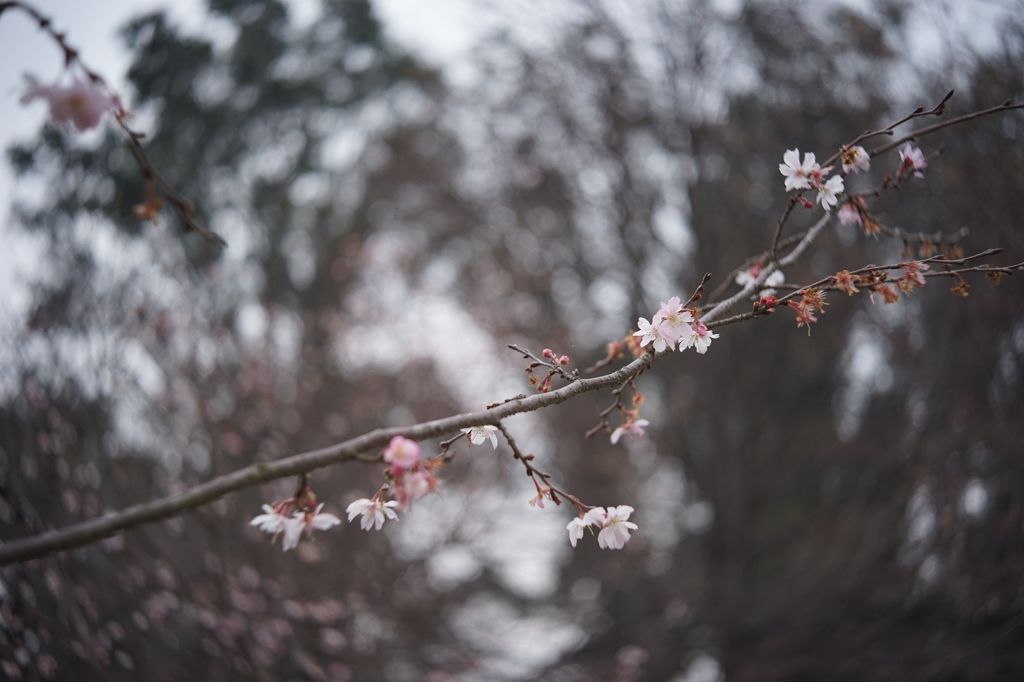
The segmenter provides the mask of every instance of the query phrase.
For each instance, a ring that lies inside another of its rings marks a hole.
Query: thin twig
[[[1003,104],[938,123],[917,130],[903,137],[869,151],[870,156],[874,157],[895,148],[904,143],[915,140],[919,137],[935,132],[943,128],[968,121],[994,113],[1019,109],[1024,109],[1024,104],[1012,104],[1012,100],[1007,100]]]
[[[896,122],[883,129],[875,131],[866,131],[849,143],[843,146],[839,152],[830,157],[822,166],[828,166],[838,160],[844,151],[870,138],[884,135],[893,136],[895,128],[916,118],[924,116],[939,116],[943,114],[946,108],[946,104],[954,94],[955,90],[950,90],[937,105],[930,110],[925,110],[923,106],[919,106],[915,111]]]
[[[575,505],[581,514],[593,507],[583,503],[575,496],[555,486],[550,482],[551,474],[539,470],[533,465],[534,455],[526,455],[521,451],[513,438],[503,423],[499,422],[497,425],[513,453],[514,458],[520,461],[525,468],[527,476],[534,480],[540,494],[542,494],[541,481],[547,490],[549,497],[556,505],[560,505],[563,497]]]

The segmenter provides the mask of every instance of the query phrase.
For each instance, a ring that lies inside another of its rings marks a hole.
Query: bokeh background
[[[765,249],[787,200],[777,165],[794,146],[826,158],[844,142],[956,90],[947,117],[1024,96],[1024,7],[1018,2],[618,2],[571,0],[484,5],[453,51],[436,23],[394,20],[396,3],[213,0],[169,14],[146,7],[118,33],[131,62],[123,81],[153,161],[230,246],[221,250],[183,231],[169,210],[158,226],[138,221],[131,208],[144,198],[139,172],[114,126],[85,138],[41,125],[7,150],[13,202],[2,227],[5,253],[0,328],[0,539],[21,537],[181,490],[211,477],[363,433],[471,410],[526,390],[522,364],[504,344],[556,349],[584,368],[671,294],[686,297],[706,271],[717,286],[734,267]],[[263,503],[291,495],[293,480],[236,494],[191,513],[74,552],[0,569],[0,666],[8,679],[189,680],[673,680],[1011,680],[1024,678],[1024,486],[1021,368],[1024,359],[1024,279],[1015,275],[996,286],[979,277],[963,300],[941,280],[891,306],[835,295],[809,337],[789,313],[722,329],[709,353],[669,356],[639,380],[650,436],[613,447],[605,436],[582,439],[611,396],[593,394],[507,424],[564,486],[594,505],[631,504],[640,529],[622,552],[600,551],[590,537],[572,552],[564,530],[572,511],[528,507],[533,488],[504,448],[458,446],[441,491],[378,533],[347,524],[285,554],[247,524]],[[965,252],[1002,247],[1001,263],[1024,261],[1024,123],[1015,112],[969,123],[920,140],[926,154],[945,148],[926,174],[870,204],[886,225],[927,233],[970,227]],[[901,257],[904,244],[837,226],[786,276],[794,283]],[[335,514],[380,485],[380,467],[350,464],[315,473],[312,486]],[[892,152],[848,185],[864,189],[897,167]],[[800,208],[790,230],[809,225],[816,216]]]

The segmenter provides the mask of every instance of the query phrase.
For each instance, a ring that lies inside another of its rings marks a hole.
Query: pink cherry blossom
[[[694,325],[694,336],[691,345],[694,346],[699,354],[705,354],[713,339],[719,338],[719,335],[710,331],[701,321],[697,320]]]
[[[529,500],[530,506],[541,509],[545,509],[545,500],[552,500],[551,493],[552,492],[550,488],[543,488],[545,489],[538,488],[538,492],[537,495]]]
[[[55,84],[44,87],[34,76],[26,74],[27,90],[21,99],[22,104],[26,104],[36,99],[44,99],[49,103],[51,120],[56,124],[72,123],[77,130],[83,131],[96,127],[105,113],[115,111],[118,106],[116,100],[96,83],[75,77],[71,85],[66,87]]]
[[[863,221],[860,211],[851,203],[845,203],[838,209],[837,216],[841,224],[852,224],[861,225]]]
[[[667,341],[662,335],[657,325],[651,323],[645,318],[641,317],[638,321],[639,331],[632,335],[641,337],[640,346],[642,347],[652,342],[654,349],[658,352],[663,352],[667,347]]]
[[[291,518],[286,521],[284,532],[283,550],[287,551],[296,547],[303,532],[307,532],[307,537],[312,537],[313,530],[326,530],[341,523],[340,519],[333,514],[320,512],[325,504],[321,503],[314,511],[296,511]]]
[[[683,308],[679,297],[671,297],[668,302],[661,302],[661,308],[655,314],[652,320],[652,325],[656,326],[661,336],[665,339],[667,343],[674,346],[681,338],[692,335],[692,329],[690,328],[693,318],[691,313]]]
[[[432,472],[423,469],[403,471],[397,478],[392,489],[392,493],[396,500],[398,509],[407,510],[413,502],[432,492],[437,488],[438,480]]]
[[[397,520],[398,516],[394,510],[399,504],[395,501],[385,501],[378,496],[371,500],[365,498],[357,500],[349,505],[346,510],[350,522],[358,515],[362,516],[360,525],[363,530],[368,531],[373,528],[379,531],[387,519]]]
[[[460,429],[462,433],[468,434],[468,439],[472,445],[478,445],[482,444],[489,439],[494,449],[496,449],[498,443],[496,434],[499,428],[491,425],[483,425]]]
[[[919,178],[925,177],[920,171],[929,166],[926,158],[920,148],[912,147],[911,143],[907,143],[905,147],[899,152],[901,161],[898,171],[900,175],[911,170],[914,171],[914,175]]]
[[[624,434],[631,436],[642,436],[645,434],[644,427],[648,426],[650,422],[645,419],[636,419],[638,420],[626,423],[615,429],[611,435],[611,443],[616,444]]]
[[[420,447],[416,442],[401,436],[395,436],[383,452],[382,457],[384,461],[390,464],[392,471],[396,473],[416,466],[419,459],[420,451]]]

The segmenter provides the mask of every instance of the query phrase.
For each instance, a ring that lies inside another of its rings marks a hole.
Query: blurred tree
[[[281,3],[215,0],[209,10],[217,41],[190,38],[155,14],[127,26],[139,117],[154,121],[146,152],[230,245],[223,254],[166,226],[146,227],[131,211],[144,195],[132,159],[115,134],[83,149],[52,129],[10,155],[17,170],[44,188],[17,212],[18,240],[39,250],[41,266],[23,327],[8,331],[0,405],[0,535],[16,537],[168,493],[250,463],[328,444],[376,427],[438,417],[520,392],[496,339],[567,352],[582,366],[667,296],[688,292],[706,270],[718,277],[767,247],[786,200],[776,167],[789,147],[827,155],[858,132],[896,119],[921,102],[890,94],[909,79],[928,105],[957,79],[957,113],[1021,95],[1020,20],[1002,23],[1003,44],[986,57],[916,68],[902,49],[923,6],[882,3],[863,12],[754,2],[729,13],[713,3],[650,4],[624,20],[599,3],[582,2],[542,48],[507,34],[480,45],[478,85],[456,90],[386,41],[366,2],[327,2],[315,23],[296,26]],[[3,570],[2,658],[30,679],[56,664],[59,676],[136,679],[232,678],[653,680],[740,679],[1015,679],[1022,665],[1021,470],[1013,445],[1020,440],[1021,283],[1010,278],[998,288],[978,283],[962,301],[937,281],[894,307],[835,296],[809,340],[787,314],[725,329],[709,355],[668,358],[640,382],[655,437],[626,447],[580,440],[608,396],[566,404],[554,419],[511,426],[585,500],[636,505],[641,531],[620,555],[585,546],[569,555],[560,514],[526,511],[518,471],[482,451],[460,452],[447,475],[444,499],[427,501],[385,534],[334,533],[285,555],[246,525],[263,501],[290,496],[294,481],[228,498],[198,512],[86,549]],[[926,175],[871,205],[882,222],[918,233],[972,227],[967,251],[999,246],[1020,255],[1021,122],[1013,115],[951,129],[940,137],[948,148]],[[845,268],[899,259],[901,244],[837,227],[787,279],[803,283]],[[350,466],[314,475],[314,488],[335,512],[376,488],[378,472]],[[874,177],[896,168],[891,155],[875,159]]]

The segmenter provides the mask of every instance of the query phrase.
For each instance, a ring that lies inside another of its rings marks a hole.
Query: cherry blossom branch
[[[747,258],[741,265],[735,268],[726,275],[722,283],[708,296],[709,304],[716,301],[733,285],[735,276],[757,263],[763,262],[771,257],[771,251],[769,248],[758,255]],[[798,242],[806,235],[806,230],[780,240],[778,244],[778,249],[784,249]]]
[[[973,255],[957,259],[947,259],[941,255],[915,261],[924,264],[961,265],[971,261],[989,257],[1002,252],[1002,248],[991,248]],[[857,275],[886,270],[896,270],[904,267],[906,262],[892,264],[880,265],[868,265],[853,271],[849,271],[849,275]],[[811,284],[801,287],[794,292],[778,299],[779,303],[784,303],[802,291],[823,286],[833,281],[833,277],[829,276]],[[999,268],[989,268],[993,270],[1019,267],[1016,265]],[[937,271],[933,273],[922,273],[926,276],[938,274],[943,271]],[[975,270],[973,268],[964,270],[966,272]]]
[[[1013,104],[1011,99],[1000,105],[972,113],[919,129],[901,138],[867,152],[857,143],[881,135],[893,135],[895,128],[917,117],[932,115],[939,116],[943,114],[948,101],[954,93],[951,89],[935,107],[928,111],[921,107],[883,130],[875,131],[866,131],[847,144],[841,146],[840,151],[833,155],[821,165],[814,165],[814,169],[797,167],[798,160],[791,169],[783,173],[800,176],[807,171],[825,174],[831,169],[831,165],[842,157],[845,174],[849,169],[856,170],[862,160],[866,169],[869,159],[891,150],[903,144],[946,127],[969,121],[989,114],[1024,108],[1024,104]],[[799,190],[789,201],[776,226],[770,249],[770,261],[777,261],[780,238],[796,204],[801,203],[809,208],[813,205],[803,197],[803,192],[812,186],[819,190],[818,201],[827,208],[827,203],[835,205],[835,195],[844,189],[841,177],[834,177],[826,187],[823,176],[810,183],[802,181],[791,186],[787,179],[787,189],[795,188]],[[898,185],[901,178],[910,172],[921,170],[902,163],[895,179],[887,176],[881,186],[873,191],[858,196],[873,196],[890,187]],[[812,154],[808,165],[814,164]]]
[[[956,269],[952,269],[947,266],[965,264],[971,261],[1001,253],[1002,249],[996,248],[958,259],[950,259],[938,256],[912,262],[925,265],[936,264],[944,266],[948,269],[917,273],[922,277],[952,277],[959,280],[962,274],[977,272],[984,273],[996,282],[1003,276],[1012,275],[1014,271],[1024,270],[1024,262],[1005,266],[993,266],[985,265]],[[708,328],[720,327],[768,315],[774,312],[777,306],[784,304],[798,296],[810,291],[845,291],[853,293],[848,287],[836,283],[836,276],[829,276],[811,284],[799,286],[789,285],[781,285],[777,288],[793,289],[793,292],[773,301],[768,305],[756,302],[754,310],[720,320],[707,323]],[[843,273],[850,277],[889,270],[906,269],[909,263],[902,262],[888,265],[869,265],[856,270]],[[876,285],[885,283],[884,278],[874,282],[856,282],[859,284]],[[958,291],[954,288],[955,292],[965,296],[964,291]]]
[[[759,289],[772,272],[790,265],[796,261],[813,242],[828,223],[832,216],[831,212],[825,212],[815,225],[808,229],[797,243],[794,249],[776,263],[772,262],[765,266],[754,281],[747,283],[739,292],[717,304],[710,310],[700,315],[700,319],[710,327],[711,322],[746,298],[754,291]]]
[[[66,69],[76,65],[89,80],[93,87],[101,87],[108,93],[114,104],[114,117],[118,125],[127,136],[129,145],[142,173],[146,197],[143,203],[135,207],[136,216],[156,223],[161,202],[154,192],[158,187],[174,207],[182,222],[186,232],[195,232],[207,240],[223,247],[227,243],[219,236],[194,219],[195,206],[180,194],[173,187],[156,169],[145,153],[141,144],[144,134],[135,131],[128,125],[131,115],[114,88],[97,72],[87,66],[81,58],[79,51],[68,44],[65,33],[57,31],[53,26],[53,20],[30,5],[19,0],[8,0],[0,3],[0,17],[7,9],[17,9],[26,13],[38,24],[38,28],[52,38],[63,52]],[[98,118],[88,126],[90,127],[98,122]]]
[[[561,403],[582,394],[619,385],[650,367],[654,361],[665,354],[646,353],[620,369],[598,377],[578,380],[562,388],[513,400],[487,410],[425,422],[412,426],[380,429],[332,446],[266,463],[257,463],[191,488],[179,494],[143,503],[60,529],[0,544],[0,566],[29,560],[94,543],[135,527],[175,516],[237,491],[344,462],[355,460],[372,463],[380,462],[382,457],[376,451],[385,446],[397,435],[418,441],[442,437],[471,426],[486,425],[498,426],[501,420],[514,415],[537,410]]]

